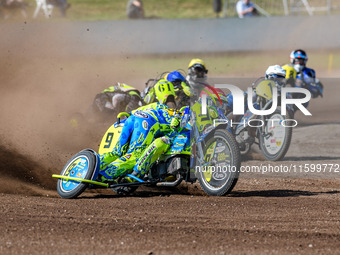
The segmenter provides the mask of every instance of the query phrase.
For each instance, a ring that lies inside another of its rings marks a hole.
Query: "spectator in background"
[[[5,13],[4,18],[7,19],[11,16],[10,11],[13,10],[20,9],[21,13],[24,18],[27,18],[27,14],[26,9],[27,3],[26,3],[22,0],[0,0],[0,8],[1,6],[5,9]],[[0,16],[1,18],[1,14]]]
[[[213,0],[213,9],[216,14],[216,18],[219,18],[219,15],[222,10],[222,0]]]
[[[238,14],[239,18],[250,17],[251,17],[257,14],[255,6],[250,0],[240,0],[237,2],[236,9],[236,10]]]
[[[59,9],[62,17],[65,17],[66,15],[66,11],[70,6],[70,4],[66,1],[68,0],[55,0],[56,5]]]
[[[129,0],[127,6],[127,14],[128,18],[133,19],[143,19],[144,17],[144,10],[142,0]]]

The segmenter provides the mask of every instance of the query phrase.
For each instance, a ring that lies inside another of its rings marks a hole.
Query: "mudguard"
[[[208,140],[212,137],[213,137],[216,131],[216,130],[220,129],[224,129],[227,130],[228,128],[228,123],[222,123],[224,124],[220,124],[212,129],[212,130],[204,135],[203,136],[201,139],[201,136],[199,140],[201,141],[202,140],[205,142]]]
[[[100,166],[100,161],[99,156],[94,150],[90,149],[86,149],[83,151],[88,151],[94,154],[95,158],[96,158],[95,165],[95,169],[92,176],[91,180],[95,181],[97,178],[99,172]]]
[[[112,152],[114,147],[116,144],[121,134],[122,129],[126,120],[127,119],[123,119],[119,124],[117,123],[115,123],[109,127],[109,128],[104,135],[101,141],[98,152],[99,154],[103,154],[108,152]]]

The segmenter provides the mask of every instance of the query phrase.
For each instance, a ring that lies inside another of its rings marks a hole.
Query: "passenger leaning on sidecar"
[[[135,88],[124,83],[120,83],[118,82],[115,86],[111,86],[104,90],[100,93],[95,96],[92,106],[91,106],[89,115],[93,118],[98,119],[98,117],[96,118],[93,116],[102,115],[102,118],[111,118],[114,112],[120,112],[125,111],[129,112],[143,105],[145,103],[142,99],[139,91]]]
[[[172,86],[159,88],[159,81],[153,86],[148,88],[143,92],[145,93],[144,100],[145,103],[148,104],[156,102],[161,102],[165,100],[169,96],[173,96],[175,100],[174,101],[178,107],[180,106],[189,105],[185,103],[190,101],[190,87],[188,86],[184,77],[181,73],[177,71],[172,71],[174,72],[166,73],[162,82],[166,82],[164,80],[171,82]],[[178,102],[182,105],[177,105]],[[174,105],[169,107],[175,107]]]
[[[178,71],[174,71],[167,74],[166,74],[164,78],[169,81],[174,85],[174,88],[176,96],[175,100],[177,105],[177,107],[181,107],[190,105],[191,91],[190,87],[184,76],[179,72]]]
[[[100,156],[100,169],[101,181],[109,180],[113,180],[118,177],[123,176],[134,171],[134,174],[140,177],[144,176],[158,157],[169,149],[172,141],[177,134],[177,129],[180,123],[179,117],[173,115],[175,111],[165,104],[175,106],[174,100],[174,96],[168,96],[164,98],[159,97],[160,103],[154,103],[149,105],[143,106],[132,112],[131,116],[125,121],[120,137],[112,152],[106,153]],[[162,79],[155,85],[156,91],[161,91],[166,88],[173,87],[172,83]]]
[[[315,70],[310,68],[306,67],[306,64],[308,60],[308,57],[305,51],[301,49],[297,49],[299,50],[292,51],[290,55],[290,60],[291,64],[289,64],[282,66],[286,73],[287,84],[291,85],[291,86],[300,88],[304,88],[309,90],[313,98],[320,96],[322,97],[323,93],[323,86],[321,82],[316,78]],[[295,93],[292,97],[298,98],[305,95],[299,93]],[[309,102],[302,104],[306,107],[308,106]]]

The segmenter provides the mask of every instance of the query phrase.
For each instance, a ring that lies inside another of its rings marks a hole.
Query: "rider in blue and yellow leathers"
[[[293,87],[308,89],[311,94],[312,98],[317,98],[318,96],[323,97],[323,84],[316,77],[315,70],[306,66],[308,59],[307,53],[303,49],[298,49],[291,52],[290,57],[291,64],[284,65],[282,68],[285,69],[286,73],[287,84],[289,84]],[[293,98],[300,98],[304,94],[293,93]],[[304,107],[308,107],[310,101],[303,103]],[[299,109],[295,107],[295,110]]]
[[[101,180],[113,180],[117,178],[133,171],[135,175],[144,176],[150,168],[153,163],[158,159],[160,155],[166,152],[169,148],[174,137],[178,134],[177,129],[180,123],[179,118],[174,116],[174,110],[163,104],[159,103],[155,103],[141,107],[134,111],[132,111],[132,115],[125,121],[120,137],[112,152],[106,153],[100,156],[100,170]],[[173,86],[170,82],[164,80],[160,80],[161,85]]]

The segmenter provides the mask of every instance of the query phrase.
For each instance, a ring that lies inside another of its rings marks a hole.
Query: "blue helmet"
[[[173,84],[175,89],[180,89],[181,87],[182,82],[184,82],[185,83],[186,81],[184,77],[181,73],[177,71],[175,71],[168,73],[165,77],[165,79]]]
[[[181,73],[177,71],[173,71],[173,72],[168,73],[165,78],[167,80],[171,82],[177,81],[184,82],[185,80],[184,76]]]
[[[297,49],[299,50],[292,51],[290,55],[290,60],[293,65],[296,64],[306,65],[308,58],[308,57],[305,51],[301,49]]]
[[[290,60],[293,66],[297,73],[299,73],[305,68],[308,58],[308,57],[305,51],[301,49],[297,49],[299,50],[292,51],[290,55]]]

